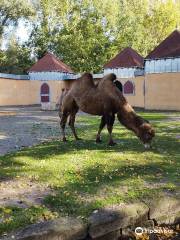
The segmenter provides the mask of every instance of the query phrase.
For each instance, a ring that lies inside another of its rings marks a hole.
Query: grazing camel
[[[102,78],[98,84],[99,85],[95,85],[93,79],[92,75],[89,73],[85,73],[78,79],[74,83],[69,91],[64,97],[61,104],[60,103],[59,115],[61,119],[60,122],[60,126],[62,130],[63,141],[66,141],[65,132],[65,128],[68,116],[69,118],[69,125],[71,129],[76,140],[79,140],[74,126],[76,113],[80,110],[89,114],[102,116],[101,121],[98,132],[96,138],[97,143],[101,142],[101,137],[100,135],[103,128],[107,125],[107,129],[109,133],[109,145],[114,145],[115,143],[112,138],[112,131],[116,112],[119,121],[128,129],[133,131],[144,144],[146,148],[150,147],[151,141],[155,134],[153,129],[149,122],[137,115],[133,109],[128,103],[126,99],[119,90],[113,82],[116,78],[116,74],[109,74]]]

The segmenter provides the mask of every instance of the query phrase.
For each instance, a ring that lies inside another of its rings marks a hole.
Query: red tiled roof
[[[180,31],[176,30],[175,30],[151,52],[150,52],[146,58],[160,58],[171,57],[175,57],[180,56]]]
[[[139,55],[136,51],[129,47],[127,48],[126,48],[118,54],[107,63],[104,66],[104,68],[111,68],[126,67],[124,68],[133,67],[143,67],[144,59],[141,55]]]
[[[51,53],[47,53],[31,67],[28,71],[29,72],[46,72],[55,71],[60,72],[73,73],[73,72],[70,67],[57,58],[52,54]]]

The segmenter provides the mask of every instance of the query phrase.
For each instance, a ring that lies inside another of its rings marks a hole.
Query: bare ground
[[[59,124],[59,120],[57,111],[41,111],[39,107],[0,107],[0,155],[3,155],[9,152],[16,151],[22,148],[22,147],[31,146],[44,141],[52,139],[57,139],[60,137]]]
[[[0,206],[15,206],[25,208],[29,206],[34,205],[42,204],[44,197],[48,195],[48,194],[52,194],[52,191],[48,185],[37,183],[34,181],[24,179],[24,182],[21,177],[20,181],[19,179],[8,180],[0,182]]]

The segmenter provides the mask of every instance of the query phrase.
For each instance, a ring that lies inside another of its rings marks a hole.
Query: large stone
[[[124,204],[116,206],[103,209],[93,213],[90,217],[89,220],[90,227],[89,228],[89,233],[92,238],[96,238],[107,234],[108,233],[113,232],[122,228],[125,228],[131,226],[141,226],[142,222],[146,220],[148,220],[148,213],[149,209],[146,204],[140,203],[133,203],[135,204],[130,204],[128,205]]]
[[[128,240],[132,238],[133,235],[134,237],[134,229],[131,229],[130,227],[128,228],[122,229],[121,234],[121,238],[119,239],[128,239]]]
[[[55,220],[40,223],[31,225],[27,227],[15,235],[14,236],[12,235],[5,238],[1,238],[4,240],[16,239],[17,240],[81,240],[85,238],[87,234],[87,226],[80,221],[76,219],[67,217],[68,218],[59,218]]]
[[[120,231],[119,230],[117,231],[112,232],[100,237],[94,238],[92,239],[95,240],[119,240],[119,238],[121,235]]]
[[[152,220],[146,220],[148,221],[144,221],[140,227],[149,228],[153,229],[155,226],[154,221]]]
[[[150,219],[154,219],[158,224],[165,224],[170,225],[180,223],[180,199],[178,199],[171,197],[164,197],[150,203],[148,203],[150,209],[149,216]]]

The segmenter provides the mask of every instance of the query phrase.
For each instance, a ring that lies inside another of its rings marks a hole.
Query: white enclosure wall
[[[145,72],[148,73],[155,73],[172,72],[180,72],[180,58],[166,58],[168,59],[163,59],[149,60],[145,60]]]
[[[115,68],[111,69],[111,68],[104,69],[104,75],[111,73],[117,74],[116,75],[117,77],[122,78],[127,78],[136,76],[136,73],[137,71],[143,75],[143,69],[138,68],[134,67],[135,68]]]
[[[29,72],[30,80],[63,80],[68,79],[75,74],[66,73],[58,72]]]

